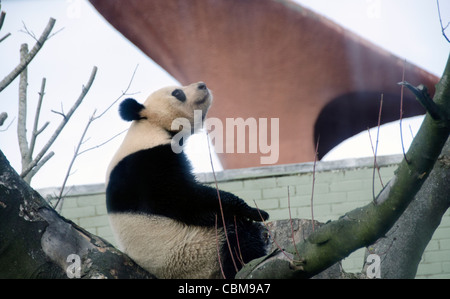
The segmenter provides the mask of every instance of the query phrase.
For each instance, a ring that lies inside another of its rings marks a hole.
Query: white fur
[[[110,215],[110,222],[119,243],[119,248],[127,254],[142,267],[159,278],[221,278],[218,260],[218,250],[225,241],[222,229],[218,229],[217,236],[214,229],[196,226],[189,226],[166,217],[160,216],[152,216],[141,214],[117,213]]]

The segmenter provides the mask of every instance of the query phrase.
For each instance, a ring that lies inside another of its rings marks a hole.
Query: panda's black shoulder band
[[[145,110],[145,106],[139,103],[134,99],[130,98],[128,98],[121,102],[121,103],[119,107],[119,113],[120,115],[123,120],[128,121],[139,120],[143,118],[145,118],[140,115],[140,113],[144,108]]]

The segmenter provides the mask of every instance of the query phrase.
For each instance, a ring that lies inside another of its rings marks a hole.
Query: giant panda
[[[119,106],[120,116],[126,121],[132,122],[122,143],[108,167],[106,182],[106,203],[111,226],[120,249],[127,254],[142,267],[159,278],[233,278],[243,264],[266,254],[267,239],[264,227],[260,221],[269,217],[267,212],[250,207],[240,198],[232,194],[199,183],[192,172],[190,162],[183,151],[176,153],[172,148],[173,137],[184,127],[171,124],[178,119],[188,119],[193,128],[200,127],[194,124],[194,110],[200,110],[204,119],[212,101],[212,96],[210,91],[202,81],[184,87],[165,87],[151,94],[142,105],[132,98],[125,99]],[[221,211],[218,193],[220,197],[223,217]]]

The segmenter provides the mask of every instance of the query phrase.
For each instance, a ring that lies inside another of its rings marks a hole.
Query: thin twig
[[[375,146],[374,155],[374,164],[373,168],[372,185],[373,200],[375,201],[376,197],[375,192],[375,182],[374,184],[375,178],[375,169],[377,169],[377,163],[376,159],[377,157],[377,153],[379,138],[379,133],[381,122],[381,118],[383,102],[383,94],[381,94],[380,105],[378,119],[377,130],[377,134]],[[380,179],[381,181],[381,177],[380,175]]]
[[[245,264],[243,260],[242,251],[241,253],[239,238],[238,233],[238,229],[236,215],[234,215],[235,232],[237,244],[238,249],[237,247],[238,252],[236,252],[236,257],[237,257],[242,266],[246,265]],[[236,247],[235,250],[236,251]]]
[[[45,92],[46,78],[42,78],[41,88],[39,94],[39,96],[35,114],[34,122],[30,143],[27,160],[31,161],[34,149],[37,136],[47,127],[49,123],[48,122],[39,130],[37,129],[39,121],[40,113],[41,108],[43,99]]]
[[[18,31],[26,34],[27,34],[33,38],[36,42],[39,42],[35,34],[27,28],[25,23],[22,19],[22,23],[25,30],[20,30]]]
[[[75,161],[78,156],[78,153],[82,144],[89,127],[93,121],[95,116],[95,111],[94,111],[87,124],[78,143],[71,161],[68,168],[65,176],[63,182],[57,201],[54,207],[56,209],[61,199],[62,199],[62,195],[64,190],[72,168]],[[60,209],[62,209],[61,206]]]
[[[0,128],[0,132],[4,132],[8,130],[11,125],[12,125],[16,118],[15,116],[11,121],[6,127],[7,128],[1,129]]]
[[[7,119],[8,115],[6,112],[1,112],[0,115],[0,126],[1,126],[3,125],[5,120]]]
[[[124,96],[126,95],[130,95],[131,94],[128,94],[129,87],[130,88],[133,81],[138,68],[139,64],[137,64],[133,72],[130,80],[127,87],[126,88],[119,97],[115,100],[101,113],[96,117],[96,119],[101,118],[112,106]]]
[[[128,128],[124,130],[111,137],[105,141],[92,147],[91,147],[79,152],[78,154],[80,157],[80,155],[85,153],[94,149],[96,149],[106,144],[122,134],[128,131]]]
[[[441,28],[442,34],[447,41],[448,42],[450,43],[450,39],[447,36],[445,32],[445,31],[448,27],[450,25],[450,21],[445,27],[443,25],[440,11],[439,0],[437,0],[437,6],[439,19]]]
[[[298,252],[295,240],[294,233],[293,223],[291,215],[290,200],[290,193],[289,186],[287,186],[288,192],[288,203],[289,217],[291,229],[292,240],[295,250],[296,254],[299,256],[300,256],[299,252]]]
[[[1,38],[0,39],[0,43],[4,41],[4,40],[10,36],[11,36],[11,33],[7,33],[6,35]]]
[[[63,198],[63,193],[68,179],[71,174],[71,170],[75,162],[76,158],[82,154],[94,149],[98,148],[109,142],[115,138],[128,130],[128,129],[124,130],[105,141],[97,145],[87,149],[80,151],[82,145],[86,143],[90,138],[85,139],[86,134],[91,124],[96,120],[103,116],[112,106],[116,102],[122,97],[127,94],[135,75],[137,69],[137,65],[136,67],[126,89],[122,93],[110,106],[103,111],[100,115],[96,116],[96,109],[92,114],[84,130],[76,148],[74,154],[67,171],[59,194],[58,199],[55,205],[55,209],[58,205],[61,210],[62,202],[59,206],[59,203]],[[62,115],[66,118],[63,112]],[[62,106],[61,109],[63,111]]]
[[[313,176],[312,189],[310,202],[311,210],[312,229],[313,233],[315,229],[314,221],[314,217],[313,202],[314,195],[315,177],[315,171],[318,153],[318,148],[320,139],[320,135],[319,135],[317,140],[317,144],[316,144],[314,160],[313,169]]]
[[[1,11],[0,16],[0,31],[2,27],[6,16],[6,13],[3,11]]]
[[[51,17],[48,23],[42,34],[34,46],[28,54],[25,60],[20,62],[18,66],[11,71],[0,83],[0,92],[14,80],[27,66],[32,60],[42,47],[48,38],[53,28],[56,20]]]
[[[1,11],[0,16],[0,29],[2,28],[6,15],[7,14],[3,11]],[[11,33],[7,33],[4,37],[0,38],[0,43],[5,40],[5,39],[11,35]]]
[[[209,142],[208,141],[208,148],[210,161],[213,175],[218,198],[219,206],[221,214],[223,225],[224,232],[226,239],[226,240],[231,257],[236,273],[238,272],[238,268],[236,264],[230,242],[228,237],[225,220],[222,204],[216,176],[213,165],[211,151]],[[208,132],[206,132],[207,140],[209,141],[209,139]]]
[[[384,188],[384,184],[382,180],[380,172],[380,168],[376,160],[377,159],[374,159],[374,166],[376,167],[378,174],[381,186]],[[367,128],[368,133],[372,150],[372,152],[375,158],[375,151],[373,144],[371,135],[370,130],[370,128]]]
[[[223,278],[226,279],[226,276],[225,276],[221,260],[221,256],[219,246],[218,231],[217,214],[215,214],[215,223],[216,241],[216,246],[218,258],[218,261],[221,272]]]
[[[409,164],[409,162],[406,156],[403,139],[402,129],[403,105],[404,85],[405,84],[401,84],[400,104],[400,114],[399,121],[400,135],[402,150],[403,156],[406,162]],[[402,78],[402,82],[405,82],[405,68],[406,60],[404,60],[403,67]]]

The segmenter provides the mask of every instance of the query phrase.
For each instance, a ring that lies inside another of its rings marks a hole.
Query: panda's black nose
[[[206,84],[202,82],[203,83],[199,83],[198,85],[198,89],[202,90],[206,90],[207,89]]]

